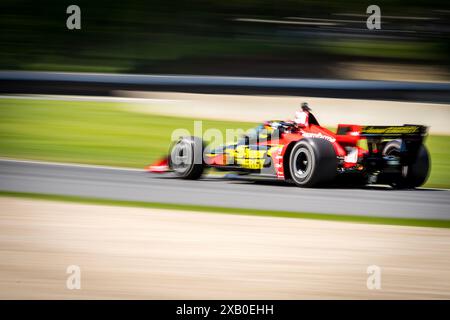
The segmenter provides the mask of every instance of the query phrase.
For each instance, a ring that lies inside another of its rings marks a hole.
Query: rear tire
[[[337,169],[337,157],[333,146],[329,141],[322,139],[316,139],[304,138],[296,143],[292,149],[289,158],[289,168],[290,178],[297,186],[304,187],[313,187],[322,186],[332,181],[336,177]]]
[[[202,139],[195,137],[183,137],[173,144],[169,154],[169,167],[174,171],[175,175],[183,179],[195,180],[200,178],[202,175],[204,170],[203,155],[204,147]]]
[[[409,166],[402,167],[402,173],[399,179],[391,183],[392,187],[400,189],[407,188],[415,188],[423,185],[426,181],[429,175],[431,165],[430,160],[429,154],[427,148],[422,144],[419,148],[419,150],[416,157]],[[402,141],[398,139],[387,143],[383,151],[383,155],[399,155],[401,147]]]

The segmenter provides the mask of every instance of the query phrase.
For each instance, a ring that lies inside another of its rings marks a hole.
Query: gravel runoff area
[[[4,197],[0,198],[0,299],[7,299],[115,299],[301,299],[305,298],[318,299],[397,299],[450,298],[450,229],[377,225],[269,217],[258,217],[93,205]],[[81,271],[81,290],[70,290],[66,288],[67,266],[78,265]],[[374,265],[381,269],[381,289],[367,289],[367,268]]]

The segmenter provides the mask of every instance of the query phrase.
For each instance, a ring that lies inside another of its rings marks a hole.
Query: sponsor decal
[[[303,137],[310,138],[318,138],[327,140],[333,143],[337,140],[333,137],[326,135],[323,134],[319,132],[320,133],[311,133],[303,131],[302,132]]]
[[[386,134],[384,135],[391,134],[409,134],[418,133],[420,129],[420,126],[397,126],[383,127],[371,126],[363,127],[362,134],[379,134],[381,135]]]

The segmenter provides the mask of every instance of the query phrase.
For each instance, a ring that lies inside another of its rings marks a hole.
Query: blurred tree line
[[[382,30],[371,31],[366,28],[366,8],[373,2],[350,0],[341,1],[321,0],[229,0],[225,1],[213,0],[171,1],[162,0],[90,1],[42,0],[38,1],[20,0],[2,0],[0,4],[0,69],[116,72],[143,73],[177,73],[320,77],[333,77],[333,65],[347,61],[373,61],[394,63],[434,65],[449,69],[449,51],[450,14],[448,0],[403,0],[377,1],[382,13]],[[67,30],[66,25],[66,7],[76,3],[81,9],[81,30]]]

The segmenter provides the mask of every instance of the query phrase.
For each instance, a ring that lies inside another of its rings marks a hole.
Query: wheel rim
[[[193,163],[193,152],[191,144],[185,140],[180,140],[173,148],[171,152],[171,164],[172,168],[175,172],[179,174],[183,174],[190,170]]]
[[[299,178],[303,178],[307,177],[310,171],[311,167],[311,154],[308,149],[303,148],[299,148],[301,149],[297,150],[294,156],[294,164],[293,162],[294,175]]]
[[[399,158],[400,156],[400,150],[399,150],[395,147],[393,147],[389,149],[385,152],[386,157],[387,156],[391,156]]]

